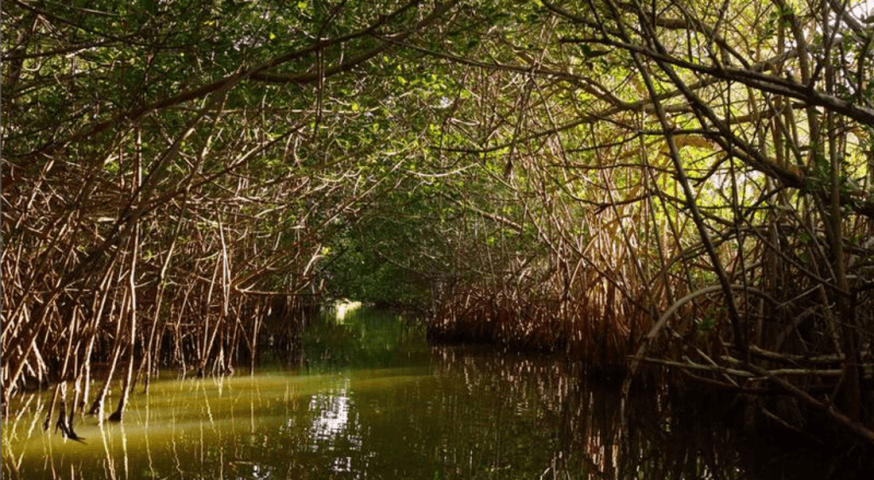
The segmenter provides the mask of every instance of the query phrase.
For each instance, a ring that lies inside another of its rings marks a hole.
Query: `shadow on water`
[[[582,366],[544,357],[498,354],[483,348],[429,347],[415,321],[398,314],[363,310],[339,319],[327,317],[312,323],[304,336],[303,352],[309,369],[265,370],[253,376],[198,379],[166,379],[153,384],[147,396],[135,396],[124,424],[98,424],[94,417],[77,418],[77,432],[88,440],[84,445],[41,432],[46,396],[37,395],[21,400],[30,404],[3,423],[2,478],[226,479],[571,479],[690,479],[859,478],[861,464],[835,470],[841,458],[832,451],[795,444],[777,449],[767,436],[739,432],[713,420],[732,411],[732,405],[701,394],[696,402],[679,401],[680,393],[657,382],[642,388],[629,400],[627,422],[621,421],[619,386],[588,376]]]

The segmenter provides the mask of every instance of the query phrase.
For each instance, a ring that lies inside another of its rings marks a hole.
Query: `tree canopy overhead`
[[[730,389],[739,385],[726,369],[765,377],[781,388],[802,390],[798,398],[815,410],[830,404],[774,373],[760,360],[835,356],[841,374],[832,384],[840,411],[830,415],[866,439],[874,436],[856,422],[866,416],[863,364],[871,361],[874,192],[873,13],[867,2],[726,0],[721,2],[606,0],[519,2],[443,1],[91,1],[3,1],[2,142],[3,285],[2,374],[4,396],[43,382],[76,382],[74,402],[87,402],[92,360],[109,362],[128,388],[161,366],[226,373],[242,362],[256,363],[259,339],[280,297],[289,311],[303,311],[319,298],[343,296],[428,309],[434,338],[476,339],[576,354],[597,363],[626,365],[633,373],[643,361],[666,363]],[[101,409],[105,386],[92,404]]]

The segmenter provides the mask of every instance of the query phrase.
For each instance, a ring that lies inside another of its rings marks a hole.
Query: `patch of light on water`
[[[341,396],[335,396],[332,394],[318,394],[313,396],[310,406],[311,410],[320,411],[320,416],[315,419],[311,430],[313,438],[324,440],[329,440],[343,432],[347,426],[349,409],[349,399],[345,395]]]
[[[322,441],[331,441],[336,437],[342,436],[348,426],[349,421],[350,401],[348,395],[350,379],[346,378],[343,382],[343,386],[338,389],[323,393],[316,393],[311,398],[309,407],[310,411],[319,413],[314,420],[311,428],[311,438]]]
[[[346,301],[340,301],[335,306],[335,310],[336,312],[335,317],[338,324],[343,324],[344,319],[352,312],[358,309],[362,306],[361,302],[353,301],[352,302]]]
[[[348,456],[335,458],[332,462],[331,467],[334,472],[352,472],[352,458]]]

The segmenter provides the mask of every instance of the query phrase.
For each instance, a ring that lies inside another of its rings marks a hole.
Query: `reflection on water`
[[[84,445],[41,431],[46,396],[34,396],[19,416],[3,420],[2,478],[225,479],[535,479],[672,478],[676,479],[805,478],[824,477],[829,460],[805,455],[812,467],[793,460],[792,452],[775,453],[758,448],[737,449],[738,437],[706,420],[706,414],[720,409],[719,402],[678,405],[668,387],[648,388],[630,400],[626,425],[620,420],[618,389],[591,379],[580,366],[545,358],[495,354],[484,349],[428,347],[420,330],[400,315],[376,314],[365,309],[346,316],[342,325],[326,320],[312,324],[306,335],[304,349],[309,370],[265,371],[251,377],[168,380],[153,382],[148,395],[133,396],[124,424],[98,424],[93,417],[77,418],[77,432],[87,440]],[[801,464],[794,472],[775,474],[774,465]]]
[[[349,379],[344,379],[343,384],[343,388],[317,394],[312,397],[309,407],[311,411],[321,411],[320,415],[314,421],[311,431],[312,438],[319,440],[330,440],[337,436],[342,435],[348,423],[349,411],[349,398],[347,394],[349,385]]]

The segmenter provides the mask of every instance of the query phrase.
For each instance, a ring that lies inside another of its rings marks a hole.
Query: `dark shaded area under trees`
[[[804,431],[811,416],[863,442],[874,443],[872,336],[874,332],[874,86],[871,64],[874,27],[863,7],[832,0],[801,2],[732,0],[705,4],[680,1],[448,2],[150,2],[9,0],[2,3],[2,403],[26,390],[52,385],[60,414],[56,426],[71,437],[74,412],[102,415],[109,382],[122,379],[122,396],[110,418],[121,420],[128,395],[165,367],[206,375],[255,367],[266,334],[293,338],[307,313],[325,299],[343,297],[423,309],[434,340],[479,341],[517,348],[559,352],[626,375],[625,392],[648,365],[667,366],[681,381],[754,397],[749,415],[791,431]]]

